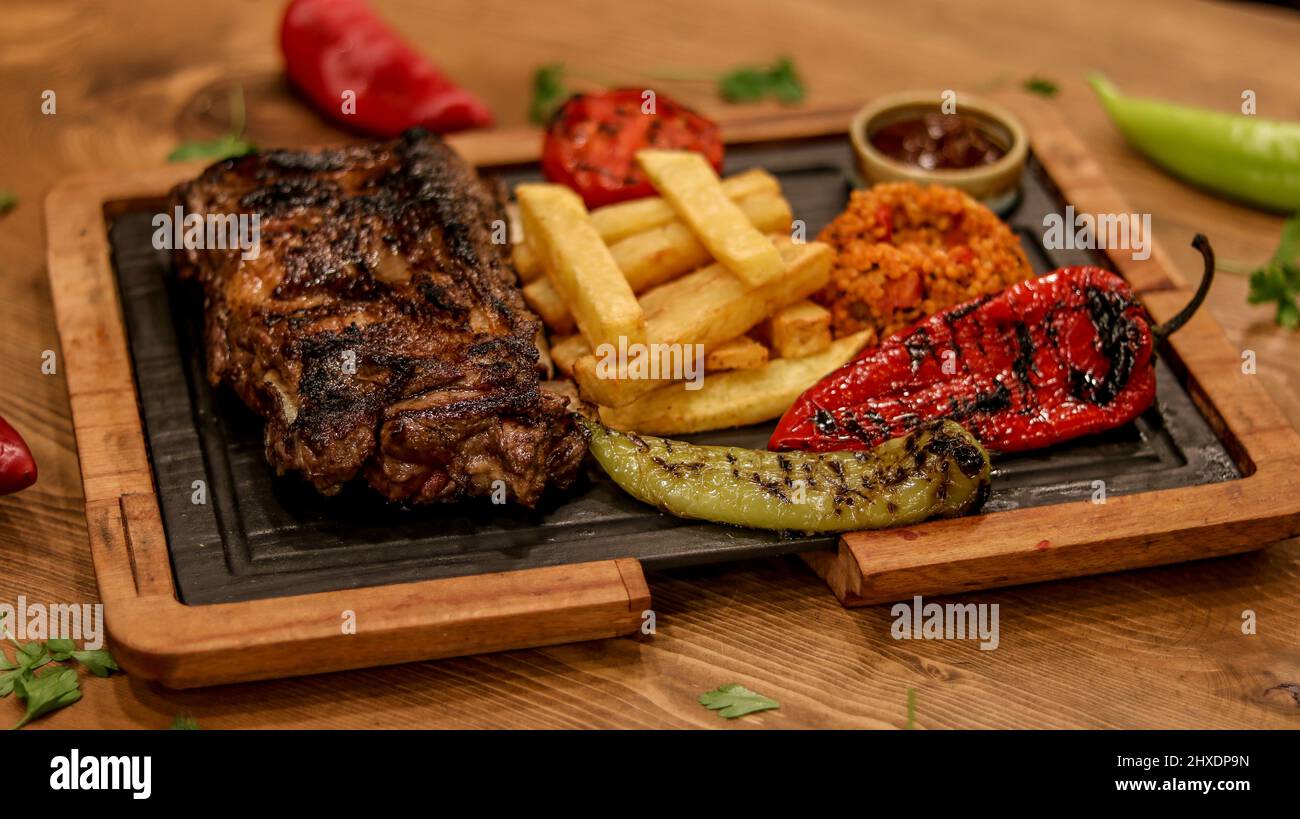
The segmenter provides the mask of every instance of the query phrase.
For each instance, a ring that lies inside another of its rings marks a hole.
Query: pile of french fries
[[[522,233],[512,252],[527,304],[541,317],[549,332],[551,361],[576,382],[582,397],[598,405],[602,421],[613,428],[663,435],[688,433],[757,423],[780,416],[800,394],[827,373],[851,359],[870,340],[866,332],[832,341],[830,312],[808,299],[828,282],[832,251],[826,244],[791,240],[792,212],[776,178],[759,168],[720,180],[703,157],[691,152],[649,150],[638,153],[637,161],[661,196],[611,205],[588,212],[577,195],[562,185],[526,184],[516,190]],[[700,385],[660,378],[609,377],[595,355],[605,345],[703,345],[705,377]]]

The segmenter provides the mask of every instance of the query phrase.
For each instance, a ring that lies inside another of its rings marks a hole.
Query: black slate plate
[[[206,604],[630,556],[652,569],[773,556],[834,545],[834,537],[797,538],[686,521],[661,514],[625,496],[590,462],[575,488],[551,495],[536,512],[477,501],[454,506],[408,509],[385,504],[361,484],[327,499],[293,476],[278,479],[262,457],[261,421],[227,389],[212,390],[202,372],[201,305],[194,288],[169,276],[169,259],[151,246],[151,212],[125,212],[112,224],[111,241],[153,466],[180,596],[187,604]],[[1159,364],[1157,402],[1142,418],[1122,428],[1043,451],[998,459],[988,512],[1092,497],[1094,480],[1104,480],[1107,493],[1130,493],[1239,478],[1239,471],[1167,366]],[[841,210],[855,181],[848,141],[837,137],[732,148],[727,173],[758,165],[776,174],[810,238]],[[1037,273],[1072,264],[1098,263],[1087,251],[1047,251],[1041,246],[1042,217],[1065,206],[1039,166],[1032,161],[1024,177],[1022,199],[1005,217],[1020,236]],[[764,447],[773,425],[693,436],[699,442]],[[501,169],[498,174],[510,185],[538,177],[534,167]],[[194,504],[196,481],[203,481],[206,503]]]

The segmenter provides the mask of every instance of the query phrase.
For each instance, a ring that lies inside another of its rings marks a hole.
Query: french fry
[[[709,263],[711,259],[708,249],[685,223],[675,219],[661,227],[631,236],[611,246],[611,252],[635,292],[639,293]],[[765,233],[789,233],[792,213],[788,202],[782,196],[766,193],[751,196],[737,202],[737,206],[752,227]]]
[[[649,291],[640,298],[646,321],[646,335],[655,343],[681,344],[700,343],[707,347],[741,335],[779,308],[805,298],[823,287],[827,283],[832,254],[829,246],[819,243],[798,244],[785,237],[776,238],[787,274],[762,287],[749,288],[721,264],[714,264]],[[574,364],[574,376],[585,394],[596,403],[613,407],[625,406],[663,383],[646,379],[612,379],[599,377],[595,354],[588,354]]]
[[[664,282],[709,263],[710,258],[707,250],[687,227],[678,220],[672,220],[666,225],[631,236],[611,245],[609,250],[635,293],[640,293]],[[792,215],[789,203],[781,196],[768,193],[758,193],[738,201],[739,207],[758,229],[771,233],[789,233]],[[535,300],[541,307],[533,307],[554,332],[569,333],[573,323],[558,311],[567,309],[547,279],[542,277],[524,287],[525,298],[532,305]]]
[[[828,349],[816,355],[795,359],[776,359],[757,369],[738,370],[707,376],[698,390],[688,390],[685,383],[675,383],[658,388],[633,403],[619,408],[600,407],[600,416],[603,423],[615,429],[657,435],[677,435],[760,423],[780,416],[806,390],[828,373],[850,360],[868,341],[869,331],[835,340]]]
[[[523,238],[512,246],[512,262],[519,276],[521,282],[527,283],[544,279],[544,272],[536,254],[527,239]]]
[[[660,197],[651,197],[604,206],[595,210],[591,214],[593,223],[605,241],[612,244],[629,236],[659,227],[678,218],[676,211]],[[780,194],[779,184],[775,177],[763,170],[757,168],[720,180],[724,195],[733,200],[740,200],[759,193]]]
[[[565,335],[573,333],[575,328],[574,318],[564,300],[546,276],[525,285],[522,289],[525,302],[542,320],[549,330],[556,334]]]
[[[762,366],[767,363],[769,356],[768,349],[761,343],[748,336],[740,336],[728,341],[722,342],[711,348],[706,349],[705,362],[706,372],[733,370],[754,369]]]
[[[529,184],[517,187],[516,194],[528,239],[538,251],[549,279],[572,311],[577,326],[593,349],[605,343],[618,344],[621,338],[628,344],[645,343],[645,314],[601,237],[593,226],[580,198],[571,190],[561,185]]]
[[[568,377],[572,377],[574,364],[581,357],[589,353],[590,349],[585,339],[580,335],[575,334],[556,340],[552,345],[550,351],[551,358],[557,368]]]
[[[809,300],[803,300],[781,309],[760,325],[758,335],[768,341],[775,352],[782,358],[799,358],[825,351],[831,344],[831,313],[823,307]]]
[[[782,258],[770,239],[754,227],[735,203],[724,194],[716,174],[702,155],[687,151],[642,150],[636,154],[638,163],[656,189],[700,239],[713,256],[750,287],[758,287],[779,278],[785,271]]]
[[[661,197],[651,197],[601,207],[591,212],[592,222],[607,244],[612,245],[634,235],[659,228],[678,219],[676,212]],[[781,196],[780,187],[777,179],[764,170],[756,168],[721,180],[721,185],[725,194],[737,202],[763,194]],[[539,259],[525,241],[515,244],[514,264],[522,281],[530,282],[542,275]],[[760,229],[766,232],[785,232],[790,227],[786,224]]]

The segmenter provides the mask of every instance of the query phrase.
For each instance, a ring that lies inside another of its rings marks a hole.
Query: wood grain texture
[[[127,676],[86,680],[84,701],[39,723],[52,728],[165,727],[179,713],[193,714],[204,727],[902,727],[908,688],[916,688],[918,726],[1300,727],[1300,707],[1272,685],[1300,681],[1300,539],[1256,553],[1186,565],[966,595],[960,600],[1002,604],[1001,648],[981,653],[973,643],[893,641],[887,607],[843,610],[818,578],[793,559],[651,577],[659,628],[656,635],[195,691],[168,691]],[[853,2],[753,3],[739,16],[732,4],[670,0],[613,4],[589,0],[562,5],[447,0],[436,5],[374,0],[382,11],[454,76],[485,97],[506,127],[523,126],[530,72],[537,64],[562,59],[620,83],[643,83],[653,68],[717,68],[791,54],[819,104],[853,104],[907,87],[1010,91],[1032,73],[1051,77],[1063,90],[1052,102],[1135,210],[1153,213],[1155,231],[1177,270],[1197,270],[1192,233],[1205,229],[1223,259],[1249,266],[1267,259],[1276,243],[1282,219],[1218,200],[1168,178],[1128,149],[1090,96],[1083,73],[1100,67],[1126,91],[1233,110],[1246,87],[1257,92],[1261,115],[1300,121],[1293,78],[1300,73],[1300,17],[1279,8],[1169,0],[982,4]],[[334,142],[342,136],[297,102],[283,85],[273,44],[280,11],[276,3],[175,4],[154,0],[125,4],[12,0],[0,31],[0,107],[10,115],[0,134],[0,186],[17,192],[21,205],[0,219],[0,413],[25,434],[41,466],[36,487],[0,501],[0,600],[96,600],[66,383],[40,371],[42,351],[59,349],[44,264],[39,201],[52,184],[75,172],[153,168],[179,140],[217,136],[225,127],[226,90],[238,83],[247,91],[251,138],[259,144],[296,146]],[[1207,305],[1235,347],[1258,353],[1258,378],[1294,425],[1300,424],[1300,340],[1273,327],[1269,308],[1246,305],[1244,276],[1221,276]],[[694,704],[696,694],[733,680],[781,700],[782,710],[728,723]],[[663,83],[661,88],[712,114],[724,110],[701,84]],[[43,89],[58,90],[58,115],[39,114]],[[1239,628],[1244,608],[1258,614],[1259,634],[1245,637]]]

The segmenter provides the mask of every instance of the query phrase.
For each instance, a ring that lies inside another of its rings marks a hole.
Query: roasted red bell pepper
[[[399,36],[362,0],[292,0],[284,15],[281,31],[281,45],[289,78],[325,117],[346,127],[381,137],[391,137],[417,125],[438,133],[492,125],[492,114],[477,97],[455,85]]]
[[[0,495],[5,495],[20,491],[34,484],[37,478],[37,471],[35,462],[29,448],[19,433],[4,419],[0,417]]]
[[[1214,270],[1213,252],[1203,235],[1192,242],[1205,258],[1205,273],[1198,291],[1186,308],[1164,325],[1154,328],[1126,282],[1113,273],[1096,267],[1066,268],[938,313],[868,350],[806,391],[784,415],[770,441],[769,448],[823,451],[871,448],[933,419],[948,418],[963,424],[990,450],[1011,452],[1037,448],[1125,424],[1148,408],[1155,397],[1154,345],[1188,320],[1207,294]]]

